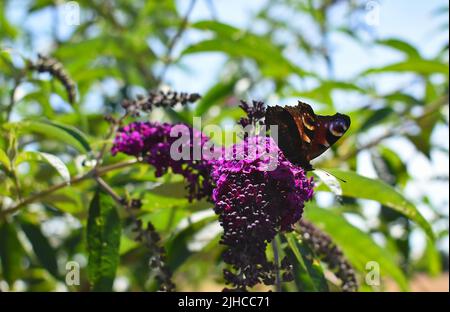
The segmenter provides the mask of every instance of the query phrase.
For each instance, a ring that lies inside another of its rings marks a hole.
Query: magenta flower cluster
[[[120,152],[140,158],[145,162],[151,165],[155,168],[155,176],[160,177],[170,170],[174,173],[183,175],[187,182],[189,200],[198,199],[205,197],[210,197],[212,190],[212,183],[209,179],[209,175],[211,168],[211,162],[204,160],[193,160],[192,153],[188,160],[181,159],[176,160],[171,157],[170,150],[172,145],[179,137],[170,135],[172,130],[179,132],[189,131],[190,139],[179,146],[180,150],[184,148],[192,152],[197,144],[201,148],[209,139],[199,131],[183,124],[175,124],[148,122],[134,122],[119,129],[114,141],[112,149],[112,154],[114,155]]]

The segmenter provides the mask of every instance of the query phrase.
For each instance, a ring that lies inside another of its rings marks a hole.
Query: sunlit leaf
[[[231,95],[237,80],[231,79],[230,81],[224,82],[220,82],[215,85],[209,89],[207,93],[203,95],[201,99],[198,103],[195,110],[195,116],[201,116],[206,113],[209,108],[221,101],[224,102],[227,96]]]
[[[4,5],[0,5],[0,38],[5,37],[14,38],[19,34],[18,29],[15,28],[9,21],[7,17],[8,17],[8,13],[6,11],[6,4]]]
[[[330,174],[326,171],[319,169],[315,169],[314,171],[314,175],[315,175],[337,196],[342,196],[342,188],[340,184],[340,183],[336,177]]]
[[[333,91],[338,90],[352,92],[365,93],[368,91],[359,87],[353,83],[343,81],[331,80],[321,80],[318,86],[311,89],[305,90],[300,91],[296,89],[292,91],[291,95],[297,97],[305,98],[313,100],[318,101],[327,105],[332,106],[333,104]]]
[[[427,240],[426,246],[423,257],[421,259],[428,272],[431,276],[438,276],[442,271],[442,261],[441,256],[439,250],[434,242],[430,240]]]
[[[296,283],[299,291],[311,291],[315,292],[320,291],[328,291],[328,285],[323,273],[323,270],[318,260],[315,260],[311,250],[306,246],[303,243],[295,233],[289,233],[285,235],[290,249],[296,261],[292,261],[292,255],[286,250],[287,255],[291,258],[291,263],[294,263],[294,272],[296,276]]]
[[[378,40],[377,43],[382,45],[387,46],[402,52],[406,54],[408,57],[413,58],[419,58],[421,57],[419,51],[414,47],[410,44],[405,41],[399,39],[391,38],[390,39],[386,39]]]
[[[74,127],[68,125],[64,125],[53,122],[47,121],[39,121],[27,120],[14,123],[10,123],[5,125],[6,128],[15,128],[22,132],[26,132],[37,133],[50,138],[55,139],[72,146],[81,152],[86,152],[90,151],[90,146],[87,137],[80,131]]]
[[[70,177],[70,173],[68,169],[62,160],[55,156],[51,154],[42,152],[34,151],[24,151],[19,154],[15,160],[15,164],[18,165],[23,162],[37,161],[42,162],[48,163],[50,165],[58,172],[65,182],[69,183],[71,178]]]
[[[421,74],[428,75],[437,73],[444,74],[448,75],[449,69],[449,65],[437,61],[420,59],[415,59],[396,63],[381,67],[377,68],[372,68],[362,73],[362,75],[391,72],[408,72]]]
[[[413,204],[408,200],[399,192],[389,185],[380,180],[364,177],[354,172],[337,169],[327,169],[328,172],[340,179],[344,180],[346,182],[340,181],[343,196],[364,199],[368,199],[376,201],[386,206],[399,212],[411,220],[417,223],[427,234],[430,238],[434,238],[434,235],[430,225]],[[325,190],[329,189],[327,186],[323,185],[317,189],[320,190]]]
[[[10,171],[11,169],[10,161],[7,155],[4,150],[0,149],[0,164],[6,171]]]
[[[366,267],[367,263],[374,261],[378,263],[380,267],[380,274],[392,277],[403,290],[408,290],[407,280],[395,261],[392,255],[375,243],[371,237],[357,228],[351,225],[342,217],[328,210],[319,208],[313,205],[308,205],[305,209],[305,218],[312,222],[331,237],[336,244],[341,248],[344,254],[356,269],[367,274]]]
[[[185,49],[182,53],[183,55],[201,52],[223,52],[233,57],[245,57],[252,58],[260,64],[260,68],[266,75],[278,78],[284,78],[293,73],[303,76],[311,74],[293,64],[285,58],[278,48],[265,38],[241,30],[232,26],[217,22],[211,21],[201,21],[190,26],[199,29],[212,31],[218,34],[216,38],[205,40],[192,45]]]
[[[175,234],[170,240],[167,245],[168,263],[169,268],[174,271],[184,263],[190,256],[196,252],[196,251],[190,248],[189,244],[194,238],[196,233],[200,232],[204,228],[213,222],[216,218],[212,210],[196,213],[180,221]]]

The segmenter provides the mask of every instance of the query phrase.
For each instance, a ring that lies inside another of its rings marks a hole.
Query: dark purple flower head
[[[228,156],[232,155],[239,159],[232,159],[224,157],[216,162],[213,167],[212,176],[216,183],[212,197],[215,204],[215,212],[219,215],[219,219],[224,231],[221,242],[229,247],[224,256],[225,261],[237,268],[237,274],[227,271],[225,275],[227,281],[239,288],[252,286],[261,281],[268,283],[273,280],[273,265],[267,261],[265,254],[266,244],[272,240],[278,232],[290,231],[294,223],[300,220],[304,206],[304,202],[310,200],[313,194],[313,184],[312,179],[308,179],[303,169],[294,165],[287,160],[271,138],[259,137],[250,137],[227,150]],[[271,166],[275,162],[275,167]]]
[[[209,139],[200,132],[183,124],[172,125],[167,123],[139,122],[134,122],[118,130],[112,149],[113,156],[119,152],[142,158],[142,160],[155,167],[155,176],[159,177],[165,174],[170,168],[174,173],[183,175],[186,179],[188,183],[189,199],[192,200],[210,196],[212,189],[212,184],[209,177],[211,162],[201,159],[195,159],[194,154],[195,149],[200,150]],[[189,152],[186,158],[178,158],[171,156],[171,147],[179,138],[179,134],[188,134],[188,139],[179,144],[176,151],[180,152],[184,149]]]
[[[212,174],[216,184],[213,194],[213,199],[219,211],[228,209],[237,213],[245,211],[246,206],[252,211],[258,210],[268,216],[275,229],[283,231],[289,231],[292,225],[300,219],[305,201],[311,200],[313,193],[313,180],[307,178],[304,170],[288,161],[271,138],[259,137],[250,137],[240,143],[235,145],[226,151],[228,157],[223,157],[215,162]],[[238,222],[241,226],[250,225],[246,222]],[[265,219],[260,221],[264,223]]]

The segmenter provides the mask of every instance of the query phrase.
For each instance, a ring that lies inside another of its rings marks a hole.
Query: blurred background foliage
[[[88,172],[105,140],[109,127],[103,116],[121,114],[120,102],[159,87],[171,87],[178,91],[201,92],[204,97],[196,104],[167,112],[156,110],[140,119],[192,122],[192,116],[201,116],[203,124],[230,125],[243,115],[237,105],[240,99],[263,99],[269,104],[295,104],[298,98],[311,103],[318,114],[332,114],[337,111],[351,115],[351,131],[336,145],[314,164],[348,180],[341,190],[319,185],[316,200],[306,207],[305,217],[323,228],[338,244],[359,273],[362,291],[425,289],[411,283],[419,276],[443,276],[448,286],[448,258],[448,3],[442,2],[427,13],[437,26],[429,36],[436,51],[424,53],[424,48],[395,37],[379,37],[375,26],[378,10],[382,10],[384,1],[294,0],[259,1],[243,26],[224,22],[216,0],[170,1],[81,0],[68,2],[53,0],[0,0],[0,208],[5,210],[24,199]],[[0,290],[89,290],[86,238],[89,204],[94,195],[95,182],[85,178],[23,205],[18,213],[1,217],[0,223]],[[179,290],[217,290],[223,288],[221,252],[217,223],[209,202],[188,203],[181,177],[172,174],[156,179],[150,166],[140,165],[109,172],[103,177],[121,194],[144,199],[139,218],[152,221],[162,236],[169,264]],[[122,231],[119,251],[120,257],[113,290],[153,290],[155,286],[148,264],[148,249],[132,240],[131,226],[119,208]],[[36,61],[38,52],[56,58],[77,85],[77,101],[71,106],[62,83],[50,75],[29,70],[28,64]],[[335,61],[339,40],[351,48],[344,52],[349,63],[359,55],[353,51],[367,51],[365,69],[345,75],[337,73],[347,64]],[[367,261],[378,261],[384,281],[379,287],[364,284]],[[67,261],[77,261],[81,266],[81,286],[67,286],[64,281]],[[302,282],[303,274],[299,284],[285,286],[290,290],[321,290]],[[106,153],[102,165],[114,164],[127,159],[121,155],[113,157]],[[395,57],[381,63],[373,49],[388,51]],[[324,265],[324,275],[331,286],[334,280]],[[204,10],[203,18],[189,18],[199,9]],[[192,90],[193,80],[202,83],[202,90]],[[240,2],[230,1],[229,15]],[[428,226],[432,227],[435,238],[425,235]],[[396,15],[409,14],[406,8]],[[200,74],[211,71],[206,78]],[[306,261],[309,270],[314,265]]]

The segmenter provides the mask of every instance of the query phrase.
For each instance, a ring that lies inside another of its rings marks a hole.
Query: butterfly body
[[[278,125],[278,144],[287,159],[293,163],[302,167],[307,170],[313,170],[310,161],[323,153],[336,142],[339,138],[343,136],[350,126],[350,118],[343,114],[337,113],[331,116],[316,115],[310,105],[299,101],[297,106],[287,106],[283,107],[279,106],[268,107],[266,111],[266,125]]]

